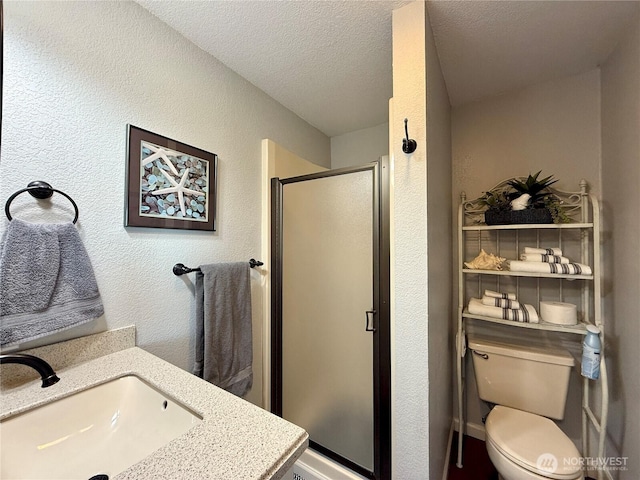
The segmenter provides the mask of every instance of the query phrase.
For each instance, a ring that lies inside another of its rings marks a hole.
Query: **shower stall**
[[[271,182],[272,218],[271,260],[272,264],[271,335],[271,408],[274,413],[308,430],[311,448],[366,478],[383,480],[390,479],[390,390],[388,168],[386,158],[360,167],[339,169],[284,179],[273,178]]]

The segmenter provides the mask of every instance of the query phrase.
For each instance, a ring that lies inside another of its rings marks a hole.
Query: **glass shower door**
[[[277,401],[282,417],[304,428],[309,433],[312,447],[336,457],[351,467],[358,466],[368,472],[374,472],[374,379],[375,289],[378,219],[377,168],[375,164],[367,168],[336,170],[281,181],[279,225],[279,237],[281,300],[280,344],[275,348],[281,352],[280,388],[281,396]]]

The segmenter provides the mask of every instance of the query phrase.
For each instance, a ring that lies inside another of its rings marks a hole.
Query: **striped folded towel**
[[[490,290],[485,290],[484,292],[484,296],[496,298],[507,299],[515,301],[516,299],[516,295],[512,293],[505,293],[497,292]]]
[[[520,309],[510,309],[484,305],[480,299],[475,298],[471,298],[469,302],[468,309],[470,314],[525,323],[539,323],[539,318],[534,306],[527,304],[521,305]]]
[[[512,309],[519,309],[521,305],[517,300],[513,300],[506,298],[498,298],[484,295],[481,300],[483,305]]]
[[[542,254],[562,256],[562,250],[559,248],[544,248],[528,247],[524,247],[524,253],[527,254],[531,253],[532,254]]]
[[[563,256],[546,254],[532,253],[522,253],[519,260],[533,262],[558,263],[571,263],[569,258]]]
[[[578,263],[554,263],[538,262],[518,261],[512,260],[509,264],[510,271],[518,272],[543,273],[578,275],[591,275],[592,271],[590,267],[586,265]]]

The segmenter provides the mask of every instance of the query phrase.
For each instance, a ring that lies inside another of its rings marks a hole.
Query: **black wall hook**
[[[406,118],[404,119],[405,129],[405,137],[403,140],[403,144],[402,149],[405,154],[409,154],[413,153],[416,149],[417,148],[417,144],[415,140],[409,138],[408,131],[408,119]]]

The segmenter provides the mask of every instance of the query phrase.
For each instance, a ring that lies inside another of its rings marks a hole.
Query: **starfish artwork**
[[[140,166],[141,176],[141,193],[140,214],[147,216],[173,217],[193,221],[207,221],[207,212],[206,203],[207,195],[208,161],[182,152],[157,145],[143,140],[141,146]]]
[[[202,149],[128,124],[127,139],[127,188],[125,218],[125,226],[146,227],[215,231],[216,201],[216,184],[218,156]]]
[[[155,152],[146,157],[141,159],[141,166],[151,164],[155,160],[161,158],[164,162],[171,170],[176,176],[179,176],[179,173],[173,164],[169,159],[169,156],[177,156],[181,154],[179,153],[147,142],[143,142],[143,146],[153,152]]]
[[[179,183],[178,183],[168,174],[164,170],[160,170],[162,174],[166,177],[173,186],[173,187],[160,189],[152,192],[155,195],[159,195],[173,193],[177,193],[182,214],[186,217],[186,210],[184,202],[184,194],[199,196],[203,193],[184,187],[189,174],[189,168],[184,173]]]

